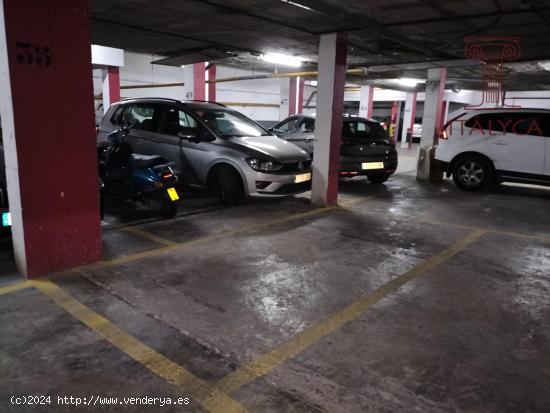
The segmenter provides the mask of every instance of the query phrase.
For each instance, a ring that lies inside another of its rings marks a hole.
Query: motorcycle
[[[130,200],[142,203],[154,210],[159,212],[163,218],[171,218],[175,216],[178,210],[179,195],[175,186],[178,180],[169,163],[163,156],[150,156],[134,154],[132,147],[125,139],[132,126],[123,126],[118,130],[111,132],[108,136],[108,141],[101,143],[98,147],[100,198],[101,217],[103,218],[104,201],[106,197],[116,201]]]

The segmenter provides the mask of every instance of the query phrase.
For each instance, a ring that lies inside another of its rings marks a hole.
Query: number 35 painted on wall
[[[17,63],[24,65],[32,65],[34,64],[40,67],[48,67],[51,65],[53,57],[53,52],[49,47],[45,46],[40,46],[29,43],[21,42],[16,42],[17,54]]]

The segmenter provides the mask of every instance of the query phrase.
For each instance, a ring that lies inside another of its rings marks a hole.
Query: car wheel
[[[237,172],[234,168],[226,165],[220,165],[216,171],[216,181],[218,194],[222,202],[226,206],[233,206],[238,204],[243,199],[243,188],[241,179]]]
[[[390,174],[382,172],[369,172],[371,173],[367,173],[367,177],[370,182],[374,184],[381,184],[385,182],[389,179],[390,175]]]
[[[494,173],[494,168],[490,161],[480,156],[472,155],[464,157],[455,162],[452,173],[455,184],[460,188],[466,191],[475,192],[486,189],[493,181]]]

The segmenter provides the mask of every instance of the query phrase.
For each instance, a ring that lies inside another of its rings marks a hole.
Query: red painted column
[[[412,100],[411,114],[411,118],[410,122],[409,127],[411,130],[413,129],[416,116],[417,96],[417,92],[414,92]]]
[[[305,84],[305,79],[302,77],[298,77],[297,88],[298,86],[297,99],[298,99],[297,104],[297,114],[302,114],[303,112],[303,99]]]
[[[216,100],[216,81],[215,83],[217,68],[216,64],[213,64],[209,69],[207,73],[208,79],[209,80],[208,87],[208,101],[215,102]]]
[[[8,190],[13,221],[14,250],[18,267],[23,274],[34,276],[101,260],[101,243],[96,148],[94,124],[90,31],[89,0],[74,0],[67,2],[52,0],[4,1],[5,36],[0,32],[0,65],[2,76],[9,76],[9,88],[2,84],[2,123],[6,128],[4,138],[6,160],[9,165]],[[7,46],[7,60],[4,54],[2,43]]]
[[[193,66],[193,79],[194,81],[193,86],[194,90],[193,97],[194,100],[205,100],[205,63],[203,62],[201,63],[195,63]]]
[[[120,90],[120,80],[119,67],[109,66],[102,69],[103,79],[103,101],[104,113],[106,113],[112,104],[116,102],[120,101],[121,97]]]
[[[289,116],[291,116],[297,114],[297,78],[293,77],[294,78],[289,78]]]
[[[120,93],[120,79],[119,68],[110,66],[108,69],[109,83],[110,101],[111,105],[112,103],[120,101],[121,96]]]
[[[437,85],[437,97],[436,108],[435,129],[433,137],[433,143],[435,146],[438,142],[439,136],[444,123],[445,107],[445,100],[444,102],[445,94],[445,89],[447,73],[447,68],[440,68],[440,74],[439,81]]]
[[[361,86],[360,90],[360,94],[359,111],[358,113],[360,117],[372,118],[373,114],[373,97],[374,87],[370,85]]]
[[[368,118],[372,118],[373,114],[373,98],[374,88],[375,87],[371,86],[369,88],[369,101],[368,105],[367,116]]]
[[[445,123],[445,117],[447,105],[447,101],[443,100],[442,99],[440,113],[438,119],[438,123],[436,123],[437,132],[437,136],[439,137],[439,133],[442,131],[444,123]],[[443,92],[444,94],[444,89]]]
[[[345,34],[340,33],[321,34],[319,49],[319,67],[316,122],[315,133],[316,141],[314,151],[312,193],[312,203],[319,205],[334,205],[337,201],[340,164],[340,146],[341,140],[347,51]]]
[[[396,138],[397,134],[399,118],[398,120],[399,103],[401,102],[395,101],[394,101],[392,105],[390,119],[390,132],[389,134],[391,139],[395,142],[396,142]]]

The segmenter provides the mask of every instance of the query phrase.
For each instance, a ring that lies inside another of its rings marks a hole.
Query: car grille
[[[285,164],[283,166],[278,172],[298,172],[307,171],[312,168],[311,167],[312,161],[309,160],[307,161]],[[301,167],[300,169],[300,165],[301,163]]]

